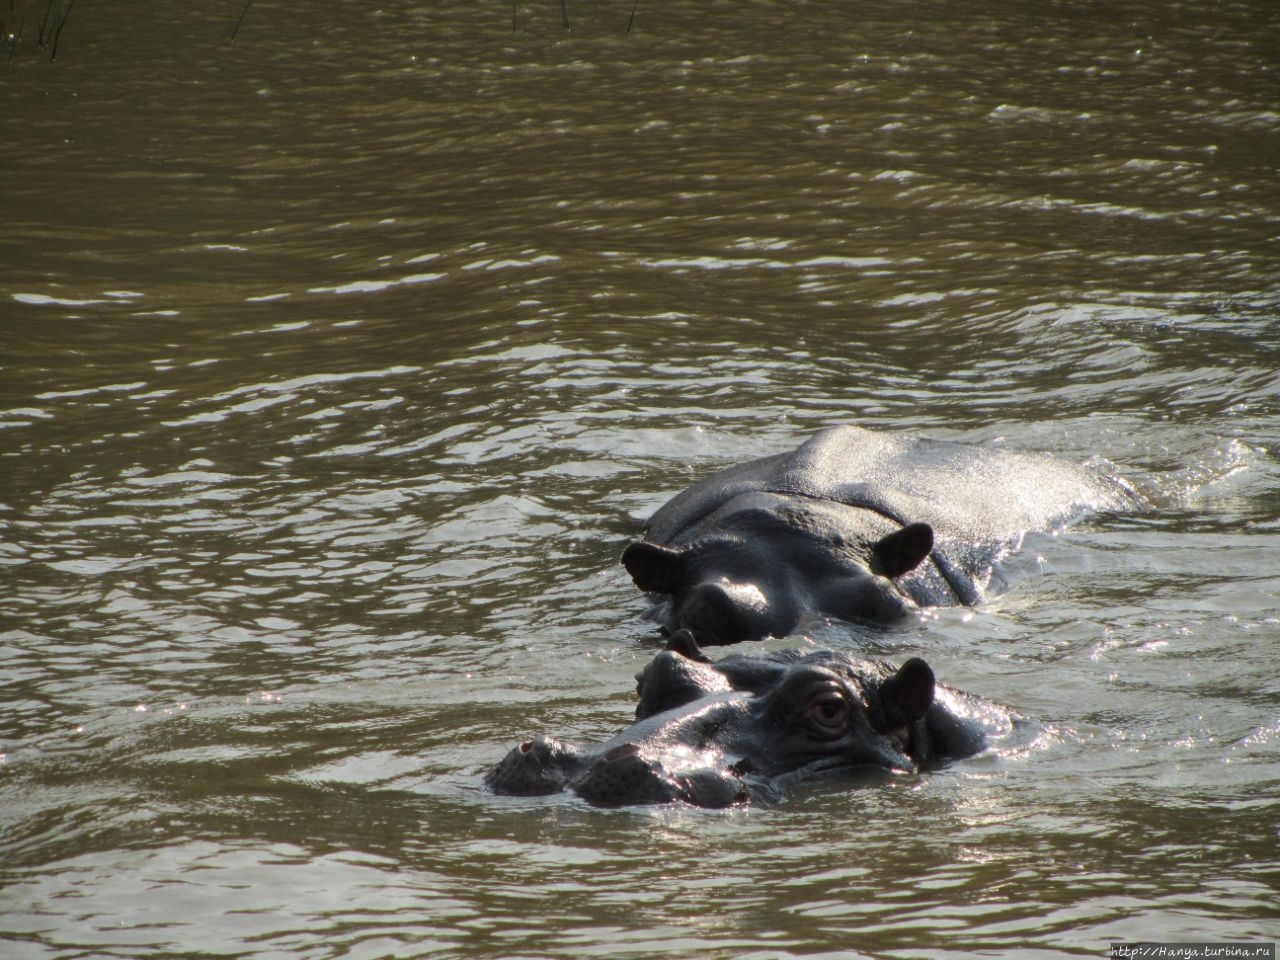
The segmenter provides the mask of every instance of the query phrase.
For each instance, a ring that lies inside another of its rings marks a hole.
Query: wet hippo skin
[[[757,657],[733,656],[710,663],[687,631],[679,631],[637,678],[639,698],[636,724],[602,744],[582,748],[540,735],[517,746],[485,776],[494,793],[525,796],[570,791],[595,804],[612,805],[681,802],[708,808],[777,800],[798,783],[860,768],[916,772],[985,750],[990,737],[1007,732],[1012,720],[1003,708],[937,684],[929,664],[916,657],[897,667],[883,660],[863,659],[839,651],[784,651]]]
[[[1052,531],[1088,511],[1131,509],[1137,496],[1122,483],[1083,466],[1048,455],[838,426],[816,434],[795,450],[718,471],[678,494],[651,517],[643,539],[628,545],[621,559],[637,586],[658,600],[652,614],[669,632],[688,628],[704,646],[786,635],[807,615],[887,625],[905,620],[916,607],[978,603],[990,579],[994,563],[1019,546],[1027,531]]]

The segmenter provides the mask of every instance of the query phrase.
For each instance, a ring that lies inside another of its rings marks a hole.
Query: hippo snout
[[[638,744],[624,743],[607,751],[598,758],[585,775],[573,785],[574,792],[589,802],[607,806],[626,804],[662,804],[677,800],[708,808],[721,808],[747,802],[750,796],[746,784],[735,772],[709,766],[678,773],[667,769],[660,760],[647,758]]]
[[[555,739],[540,735],[513,748],[501,762],[486,774],[485,783],[498,794],[532,796],[551,794],[563,789],[577,764],[579,752],[576,748]]]
[[[605,752],[591,766],[584,776],[574,786],[574,791],[589,802],[605,805],[617,805],[625,803],[666,803],[678,798],[679,792],[675,783],[664,773],[659,765],[646,760],[636,743],[624,743]]]

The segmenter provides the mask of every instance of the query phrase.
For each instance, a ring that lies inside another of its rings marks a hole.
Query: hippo
[[[830,427],[810,437],[797,449],[717,471],[677,495],[652,515],[642,539],[627,546],[620,559],[636,585],[656,601],[650,614],[668,633],[687,628],[703,646],[789,635],[805,618],[818,617],[885,626],[901,623],[922,606],[974,605],[982,599],[997,561],[1018,547],[1028,531],[1054,532],[1085,512],[1129,509],[1138,503],[1137,493],[1121,481],[1049,455],[881,432],[849,425]]]
[[[485,775],[485,782],[496,794],[530,796],[570,791],[593,804],[606,806],[679,803],[711,808],[778,801],[797,783],[819,776],[860,769],[911,772],[931,769],[986,749],[990,737],[1008,732],[1013,717],[1001,708],[936,683],[933,671],[923,659],[912,658],[898,668],[883,660],[861,659],[840,651],[780,651],[758,656],[733,655],[711,663],[688,631],[678,631],[636,679],[639,698],[635,724],[604,743],[583,749],[542,735],[521,743]]]

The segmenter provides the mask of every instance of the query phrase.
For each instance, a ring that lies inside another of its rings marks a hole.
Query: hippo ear
[[[906,726],[924,717],[933,702],[935,690],[935,679],[933,671],[925,661],[919,658],[911,658],[895,674],[882,682],[879,688],[881,702],[890,728]]]
[[[665,649],[675,653],[689,660],[701,663],[712,663],[711,659],[701,650],[693,633],[687,629],[680,629],[668,637]]]
[[[891,579],[913,570],[928,557],[933,547],[933,529],[926,523],[912,523],[885,537],[872,546],[872,572]]]
[[[684,554],[679,550],[645,541],[631,543],[624,551],[620,560],[642,591],[657,593],[674,593],[679,583],[684,564]]]

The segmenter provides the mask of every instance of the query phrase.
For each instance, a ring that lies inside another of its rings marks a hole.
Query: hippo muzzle
[[[497,794],[520,796],[548,795],[567,789],[596,805],[659,804],[680,801],[696,806],[719,808],[745,802],[750,797],[746,782],[715,746],[682,744],[654,734],[674,733],[692,716],[696,724],[714,727],[723,721],[720,716],[708,715],[733,711],[726,704],[680,708],[638,725],[594,749],[584,750],[541,735],[516,747],[484,777],[487,784]]]
[[[568,790],[597,805],[684,803],[715,808],[780,797],[792,784],[820,775],[859,768],[911,771],[946,754],[930,746],[926,717],[945,719],[934,703],[934,675],[924,660],[912,659],[897,670],[882,661],[863,661],[825,651],[805,656],[730,657],[713,664],[701,654],[689,633],[681,631],[640,676],[637,722],[606,743],[581,749],[541,735],[519,745],[485,776],[494,793],[529,796]],[[964,751],[975,752],[984,745],[980,733],[964,743]]]

